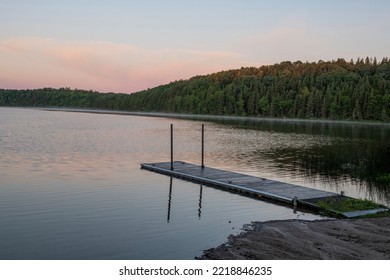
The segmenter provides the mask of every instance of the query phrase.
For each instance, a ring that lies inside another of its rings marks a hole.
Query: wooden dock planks
[[[171,170],[171,162],[151,163],[145,163],[141,164],[141,168],[151,171],[195,182],[206,185],[210,185],[231,191],[240,192],[253,196],[278,201],[283,203],[292,204],[295,196],[300,204],[306,204],[305,200],[339,196],[339,194],[305,187],[296,185],[248,175],[207,167],[201,168],[201,166],[179,161],[173,162],[173,170]]]

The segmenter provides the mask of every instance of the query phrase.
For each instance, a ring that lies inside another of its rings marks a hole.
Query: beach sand
[[[255,222],[248,226],[249,229],[237,236],[229,236],[228,242],[218,247],[207,250],[197,259],[239,259],[243,260],[248,259],[253,259],[300,260],[307,259],[316,260],[329,259],[333,260],[352,259],[368,260],[373,259],[379,260],[390,259],[390,217],[383,217],[381,218],[353,219],[354,220],[322,220],[312,221],[292,220],[259,222]]]

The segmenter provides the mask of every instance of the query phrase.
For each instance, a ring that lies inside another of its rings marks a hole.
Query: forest
[[[187,80],[181,80],[131,94],[109,93],[66,88],[55,89],[51,88],[24,90],[0,89],[0,106],[59,107],[134,111],[243,116],[314,119],[390,121],[390,62],[388,58],[384,58],[378,62],[376,58],[367,57],[349,61],[342,59],[315,62],[287,61],[272,65],[257,67],[243,67],[239,69],[223,71],[212,74],[194,77]]]

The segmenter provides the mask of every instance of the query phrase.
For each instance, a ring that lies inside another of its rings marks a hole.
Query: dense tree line
[[[131,96],[127,94],[101,93],[94,91],[89,91],[76,89],[64,88],[57,89],[51,88],[41,88],[43,89],[25,90],[12,90],[0,89],[0,106],[11,106],[34,107],[61,107],[74,108],[97,109],[120,110],[127,110]]]
[[[200,114],[301,118],[375,120],[390,121],[390,62],[388,58],[383,58],[380,62],[375,58],[367,58],[348,62],[343,59],[325,62],[321,61],[311,63],[293,62],[288,61],[268,66],[244,68],[233,70],[224,71],[204,76],[197,76],[187,80],[182,80],[131,94],[100,93],[91,91],[73,90],[66,88],[57,89],[47,88],[35,90],[0,90],[0,106],[46,106],[88,108],[136,111],[167,112]]]

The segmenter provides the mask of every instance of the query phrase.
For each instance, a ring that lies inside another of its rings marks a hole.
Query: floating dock
[[[240,193],[257,198],[292,206],[295,210],[298,205],[318,210],[322,209],[315,204],[319,201],[331,198],[343,198],[343,195],[331,192],[308,188],[301,186],[249,175],[197,165],[180,161],[175,161],[171,162],[149,163],[142,163],[141,168],[151,171],[208,186],[216,187],[227,191]],[[337,213],[347,218],[351,218],[389,210],[386,208],[373,209],[360,211]]]
[[[280,202],[286,204],[293,204],[295,199],[296,203],[307,204],[311,200],[332,197],[337,197],[341,195],[335,193],[319,190],[309,188],[292,184],[262,178],[213,168],[201,166],[181,161],[174,161],[172,170],[171,167],[171,162],[151,163],[145,163],[141,164],[141,168],[151,171],[202,184],[209,185],[230,191],[237,192],[256,197]]]

